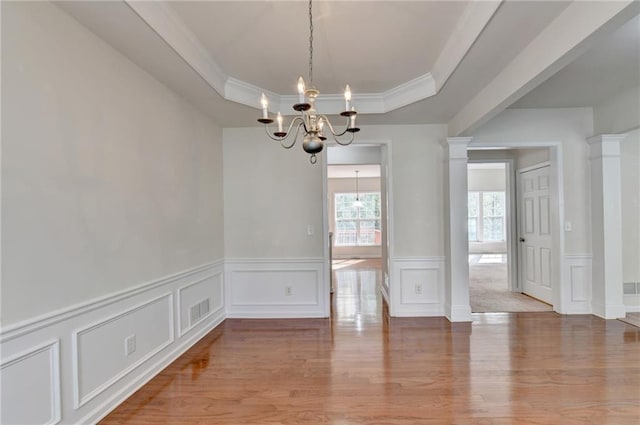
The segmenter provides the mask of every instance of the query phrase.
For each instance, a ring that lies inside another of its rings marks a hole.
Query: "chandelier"
[[[285,132],[283,124],[283,117],[279,111],[276,116],[277,124],[277,131],[273,132],[273,137],[270,133],[269,125],[275,121],[268,116],[268,100],[263,92],[261,97],[262,117],[257,121],[264,124],[265,132],[272,140],[279,141],[283,148],[290,149],[295,145],[300,133],[304,133],[303,142],[303,150],[310,154],[310,162],[314,165],[317,161],[316,154],[323,150],[327,130],[339,145],[346,146],[353,142],[356,132],[361,131],[356,125],[356,110],[351,104],[351,92],[348,84],[346,85],[344,94],[345,104],[345,110],[339,114],[346,119],[345,129],[341,132],[336,131],[326,115],[317,113],[314,102],[320,93],[313,85],[313,25],[312,0],[309,0],[309,80],[310,85],[307,87],[302,77],[299,77],[297,86],[299,98],[297,103],[293,105],[293,109],[301,114],[293,119]],[[285,141],[294,133],[293,139],[289,144]],[[340,138],[350,133],[346,140]]]

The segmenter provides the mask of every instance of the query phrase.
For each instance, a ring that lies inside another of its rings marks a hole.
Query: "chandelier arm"
[[[351,136],[348,142],[344,142],[339,140],[337,135],[336,137],[334,134],[333,138],[335,142],[342,146],[347,146],[351,144],[354,141],[355,137],[355,133],[351,133]]]
[[[318,118],[323,118],[323,120],[328,126],[331,133],[334,138],[344,136],[342,135],[346,134],[349,127],[349,118],[347,118],[347,124],[345,130],[340,133],[336,133],[336,132],[331,123],[326,115],[319,115]]]
[[[283,143],[285,141],[287,137],[286,136],[280,140],[280,143],[282,147],[286,149],[290,149],[296,144],[297,140],[298,137],[300,133],[300,129],[303,125],[305,123],[301,122],[297,127],[295,132],[295,136],[291,144],[287,145]],[[299,117],[296,118],[299,119]]]
[[[265,128],[265,132],[269,138],[275,141],[281,142],[285,140],[290,136],[292,127],[293,127],[296,121],[301,120],[303,119],[297,115],[292,121],[289,126],[285,136],[281,137],[273,137],[270,133],[269,126],[270,125],[265,123],[264,128]],[[298,130],[299,132],[299,127]]]

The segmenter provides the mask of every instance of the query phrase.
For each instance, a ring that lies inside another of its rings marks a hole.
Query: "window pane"
[[[483,215],[486,217],[504,217],[504,212],[505,192],[484,192],[482,198],[483,196]]]
[[[335,212],[337,220],[344,219],[355,219],[357,215],[357,209],[353,207],[353,203],[355,202],[356,198],[356,194],[335,194]]]
[[[483,240],[488,241],[500,241],[504,240],[503,221],[502,217],[493,218],[489,217],[484,217],[483,223],[484,229],[484,236]]]
[[[335,246],[356,246],[357,225],[357,221],[336,221],[336,225]]]
[[[361,220],[360,223],[360,229],[358,243],[360,245],[374,245],[379,244],[379,232],[376,227],[377,225],[379,228],[379,220]]]
[[[468,217],[478,217],[479,209],[479,192],[469,192],[468,195]]]
[[[365,193],[360,195],[360,199],[364,206],[360,209],[359,219],[372,219],[380,217],[380,193]]]
[[[478,240],[477,233],[477,218],[469,218],[468,221],[468,233],[469,241],[476,241]]]

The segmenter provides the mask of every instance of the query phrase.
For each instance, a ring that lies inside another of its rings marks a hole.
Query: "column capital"
[[[465,144],[463,145],[468,146],[472,140],[472,137],[447,137],[445,142],[449,145],[460,145]]]
[[[626,136],[626,134],[603,134],[589,137],[587,141],[590,147],[590,160],[607,157],[615,158],[620,156],[620,143]]]
[[[605,143],[610,142],[619,143],[628,135],[624,134],[600,134],[587,138],[588,144],[592,145],[598,143]]]
[[[443,145],[447,150],[449,160],[458,159],[467,159],[467,148],[471,141],[473,137],[448,137]]]

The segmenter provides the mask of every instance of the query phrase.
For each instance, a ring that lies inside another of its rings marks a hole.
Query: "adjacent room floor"
[[[513,292],[508,288],[507,265],[507,254],[470,254],[469,259],[469,275],[470,301],[472,312],[476,313],[487,312],[522,312],[553,311],[551,306],[524,294]]]
[[[379,262],[358,261],[336,269],[332,319],[227,320],[100,422],[104,425],[179,424],[183,425],[290,424],[413,424],[596,424],[637,425],[640,414],[640,329],[616,320],[606,321],[590,315],[561,316],[553,312],[523,313],[473,314],[474,323],[451,323],[445,318],[390,318],[377,290],[381,280]]]

